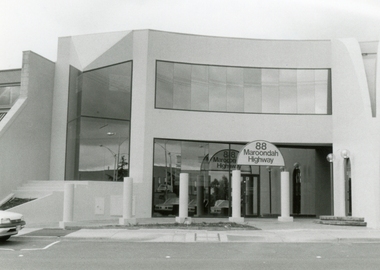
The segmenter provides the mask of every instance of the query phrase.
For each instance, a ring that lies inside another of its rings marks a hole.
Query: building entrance
[[[241,212],[243,217],[259,216],[260,210],[260,175],[242,175],[241,188]]]
[[[326,155],[332,151],[331,147],[278,146],[288,166],[281,169],[276,166],[242,165],[237,165],[237,159],[239,152],[245,145],[241,144],[195,141],[185,141],[162,139],[155,139],[154,146],[154,158],[152,192],[152,216],[156,217],[167,216],[178,216],[179,202],[180,173],[189,173],[188,190],[188,215],[196,217],[230,217],[232,213],[231,180],[232,171],[241,170],[241,181],[240,185],[241,193],[241,216],[246,217],[277,216],[281,214],[281,170],[287,170],[292,176],[295,163],[300,163],[295,175],[295,183],[290,182],[290,213],[294,213],[300,216],[305,215],[313,216],[330,214],[330,169],[329,164],[326,160]],[[265,158],[271,159],[272,155]]]

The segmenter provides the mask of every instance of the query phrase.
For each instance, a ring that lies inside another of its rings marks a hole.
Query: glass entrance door
[[[245,217],[254,216],[258,216],[260,212],[260,179],[259,175],[242,175],[241,188],[241,194],[242,198],[241,202],[242,216]]]

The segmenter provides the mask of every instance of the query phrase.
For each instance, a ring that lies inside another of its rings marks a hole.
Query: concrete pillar
[[[196,216],[202,216],[204,213],[204,181],[203,176],[198,176],[197,179],[197,201]]]
[[[340,158],[336,158],[333,164],[334,168],[333,172],[334,178],[333,186],[334,196],[334,215],[337,216],[346,216],[346,212],[345,189],[345,184],[344,159]]]
[[[179,216],[175,218],[175,221],[179,223],[183,223],[186,221],[191,222],[191,218],[188,217],[188,192],[189,178],[189,174],[187,173],[180,173],[180,178],[179,185],[180,183],[179,202]]]
[[[123,217],[119,219],[119,224],[122,225],[132,225],[136,224],[136,218],[132,218],[133,195],[133,178],[129,177],[124,177],[123,188]]]
[[[277,218],[279,221],[286,222],[293,222],[293,217],[290,217],[290,189],[289,176],[289,172],[285,171],[284,171],[282,172],[281,173],[281,216]]]
[[[73,221],[74,203],[74,184],[72,183],[65,183],[64,186],[64,199],[63,204],[64,202],[63,209],[63,221],[59,222],[59,227],[64,228],[65,228],[65,224],[69,223]]]
[[[244,222],[244,217],[241,217],[241,171],[239,170],[233,170],[232,173],[232,215],[229,219],[230,222]]]

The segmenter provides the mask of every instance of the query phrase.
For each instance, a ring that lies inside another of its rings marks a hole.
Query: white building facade
[[[149,30],[139,30],[59,38],[57,62],[53,63],[30,52],[24,52],[24,65],[20,72],[20,96],[2,121],[0,149],[8,151],[9,157],[3,159],[0,172],[4,197],[16,186],[28,180],[75,181],[78,195],[75,219],[108,219],[120,215],[119,207],[122,178],[128,176],[134,180],[134,214],[136,218],[170,216],[178,216],[179,173],[189,173],[189,213],[194,216],[215,217],[231,216],[231,171],[239,167],[242,172],[242,215],[246,217],[276,216],[280,214],[280,170],[288,170],[291,176],[291,213],[295,216],[312,216],[327,215],[364,217],[369,227],[380,227],[379,145],[377,107],[378,77],[378,42],[358,43],[355,39],[302,41],[245,39],[189,35]],[[237,154],[246,144],[256,140],[264,140],[275,144],[284,156],[285,168],[235,165]],[[21,173],[13,160],[25,161],[34,159],[39,165],[27,167],[27,171]],[[23,151],[16,147],[19,142],[26,144]],[[5,74],[0,85],[5,87],[7,82]],[[42,97],[44,106],[38,105]],[[31,138],[35,147],[30,147]]]

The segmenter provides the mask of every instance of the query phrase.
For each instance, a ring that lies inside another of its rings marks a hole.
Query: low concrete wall
[[[20,213],[24,215],[25,220],[27,224],[44,223],[57,222],[62,219],[63,213],[63,192],[53,192],[52,194],[45,197],[40,198],[9,209],[9,211]]]
[[[107,220],[122,217],[123,209],[123,182],[104,182],[82,181],[65,181],[65,184],[74,184],[74,203],[73,221],[100,220]],[[27,224],[48,223],[62,222],[63,218],[64,192],[53,192],[52,194],[9,209],[9,211],[15,212],[23,214]],[[135,207],[133,207],[133,216],[135,211]]]
[[[106,182],[90,181],[86,182],[80,181],[69,181],[68,183],[75,183],[74,194],[74,208],[73,221],[94,220],[101,220],[114,219],[122,216],[123,188],[123,182]]]

